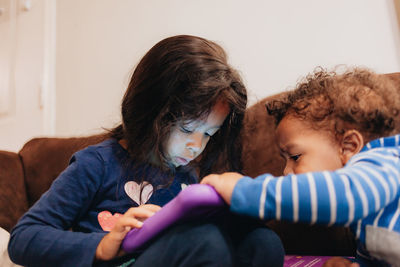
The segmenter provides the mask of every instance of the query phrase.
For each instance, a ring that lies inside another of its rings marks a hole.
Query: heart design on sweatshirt
[[[144,183],[139,184],[133,181],[129,181],[124,185],[124,189],[127,195],[135,202],[139,205],[145,204],[150,198],[153,193],[153,186],[147,182],[142,182]],[[143,188],[142,192],[140,192],[141,190],[142,185],[144,185]]]
[[[103,211],[98,214],[98,221],[101,227],[104,231],[111,231],[111,230],[114,226],[120,217],[122,217],[122,214],[118,213],[115,213],[113,216],[112,213],[109,211]]]

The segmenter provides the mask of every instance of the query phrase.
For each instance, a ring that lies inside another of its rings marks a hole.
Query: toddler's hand
[[[105,235],[98,245],[96,251],[95,260],[111,260],[117,256],[121,256],[124,252],[120,248],[122,242],[127,233],[133,228],[140,228],[142,225],[144,220],[150,217],[162,207],[155,205],[151,204],[141,205],[141,206],[129,209],[116,223],[112,229],[109,233]]]
[[[206,176],[201,180],[201,184],[208,184],[214,187],[216,191],[220,194],[226,203],[230,205],[231,201],[231,197],[235,186],[239,179],[240,179],[244,176],[243,175],[235,172],[227,172],[219,175],[217,174],[211,174],[207,176]]]
[[[340,257],[333,257],[324,263],[323,267],[359,267],[359,265],[358,263],[354,263],[344,258]]]

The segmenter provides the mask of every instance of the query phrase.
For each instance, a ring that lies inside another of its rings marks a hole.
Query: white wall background
[[[169,36],[179,34],[190,34],[197,35],[216,41],[227,50],[232,64],[241,71],[250,93],[250,104],[264,97],[286,89],[295,84],[298,78],[313,70],[315,66],[332,67],[339,64],[358,65],[369,67],[378,72],[400,72],[400,32],[395,10],[395,2],[391,0],[308,0],[296,1],[254,0],[250,1],[234,0],[145,0],[57,0],[56,76],[56,135],[74,135],[97,133],[103,127],[111,127],[119,121],[120,102],[132,69],[146,51],[158,41]]]
[[[46,40],[47,33],[45,25],[46,17],[46,3],[53,0],[29,0],[28,5],[24,5],[26,0],[0,0],[0,149],[17,151],[26,141],[34,136],[44,135],[48,120],[45,119],[44,110],[47,110],[47,106],[43,102],[43,92],[45,88],[44,83],[46,79],[44,74],[46,73],[44,66],[47,57]]]
[[[46,7],[44,51],[44,75],[45,79],[44,124],[42,135],[70,136],[94,134],[119,123],[120,102],[134,67],[140,59],[155,43],[168,36],[179,34],[198,35],[217,42],[226,49],[232,65],[239,69],[249,90],[250,105],[264,97],[284,90],[295,85],[297,80],[318,66],[330,68],[340,64],[364,66],[381,73],[400,72],[400,47],[399,10],[400,0],[280,0],[110,0],[33,0],[33,10],[36,3],[44,1]],[[42,19],[37,24],[31,23],[31,27],[43,29]]]

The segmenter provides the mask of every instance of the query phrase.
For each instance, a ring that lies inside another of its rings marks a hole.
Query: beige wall
[[[293,86],[299,77],[311,71],[317,66],[331,67],[340,64],[367,66],[379,72],[400,72],[400,33],[393,0],[312,0],[292,1],[258,0],[247,1],[239,0],[86,0],[57,0],[56,21],[56,106],[55,135],[62,136],[89,134],[100,131],[102,127],[111,127],[119,121],[119,112],[120,102],[132,69],[144,53],[153,45],[164,37],[177,34],[189,34],[198,35],[218,42],[227,50],[232,64],[240,70],[250,92],[250,103]]]

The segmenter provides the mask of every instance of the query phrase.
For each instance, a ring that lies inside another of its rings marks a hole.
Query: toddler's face
[[[202,153],[208,142],[211,136],[215,134],[219,130],[230,111],[229,105],[224,102],[217,102],[217,104],[213,107],[211,112],[205,120],[198,120],[187,122],[181,122],[172,128],[170,135],[164,146],[164,152],[168,162],[176,167],[186,165]]]
[[[284,174],[296,174],[315,171],[334,170],[343,167],[343,166],[340,156],[340,147],[336,141],[330,136],[326,130],[315,130],[310,127],[303,121],[291,115],[287,115],[282,119],[277,128],[277,136],[281,154],[286,159],[286,165],[284,170]]]

